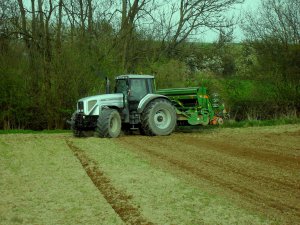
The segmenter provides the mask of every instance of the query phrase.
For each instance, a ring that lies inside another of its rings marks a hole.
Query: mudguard
[[[160,98],[166,99],[170,101],[171,102],[168,97],[164,96],[165,95],[153,94],[148,94],[144,97],[143,97],[139,103],[137,110],[138,113],[142,113],[145,108],[148,104],[150,102],[155,99]]]

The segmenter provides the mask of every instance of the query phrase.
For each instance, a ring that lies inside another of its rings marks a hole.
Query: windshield
[[[128,87],[127,80],[123,79],[118,79],[120,80],[116,80],[115,93],[121,93],[126,94],[128,90]]]
[[[141,99],[149,92],[147,88],[147,82],[146,84],[147,79],[131,79],[130,83],[130,87],[131,95],[134,99],[139,100]]]

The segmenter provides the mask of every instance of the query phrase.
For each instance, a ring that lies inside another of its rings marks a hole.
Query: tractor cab
[[[139,103],[147,94],[151,94],[155,92],[155,89],[154,76],[146,75],[122,75],[117,77],[116,78],[115,93],[123,93],[124,95],[124,100],[127,99],[130,113],[131,112],[137,110]]]

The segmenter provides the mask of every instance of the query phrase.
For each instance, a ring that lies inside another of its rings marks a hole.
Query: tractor
[[[225,113],[224,105],[220,105],[217,100],[212,99],[212,104],[206,92],[206,87],[192,88],[180,88],[156,90],[156,88],[154,76],[148,75],[139,75],[131,74],[129,75],[120,75],[115,78],[115,84],[114,93],[110,93],[110,83],[108,78],[106,84],[106,94],[87,97],[78,100],[77,105],[77,109],[73,114],[69,122],[73,131],[74,136],[78,137],[83,136],[85,131],[95,131],[98,137],[103,137],[114,138],[120,135],[121,129],[125,132],[135,130],[139,130],[141,134],[152,136],[163,136],[171,134],[174,130],[176,125],[180,125],[184,124],[193,125],[221,124]]]

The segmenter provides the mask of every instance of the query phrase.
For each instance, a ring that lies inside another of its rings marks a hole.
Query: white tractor
[[[121,130],[127,131],[139,129],[141,133],[151,136],[158,135],[168,135],[173,132],[177,121],[176,110],[167,96],[155,94],[155,83],[154,76],[146,75],[122,75],[115,78],[115,84],[114,93],[109,93],[109,82],[107,78],[106,94],[87,97],[78,100],[77,105],[77,109],[69,122],[73,131],[74,136],[81,137],[85,131],[95,131],[99,137],[103,137],[114,138],[120,135]]]

